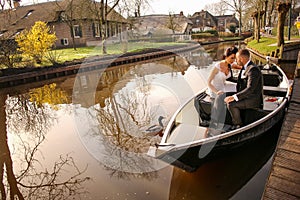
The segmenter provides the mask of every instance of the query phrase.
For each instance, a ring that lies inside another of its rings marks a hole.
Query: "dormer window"
[[[4,30],[0,31],[0,37],[2,37],[3,36],[6,31],[7,33],[7,30]]]
[[[25,16],[24,15],[23,19],[26,18],[27,18],[31,15],[34,10],[29,10]]]
[[[23,29],[18,29],[17,32],[14,33],[12,37],[15,37],[21,33],[21,31],[25,30]]]
[[[62,21],[66,21],[67,20],[67,16],[65,12],[64,11],[60,11],[59,16],[59,20]]]

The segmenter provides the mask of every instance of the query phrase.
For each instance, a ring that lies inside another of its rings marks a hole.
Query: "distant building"
[[[223,31],[225,32],[229,30],[231,25],[231,27],[235,28],[233,29],[237,29],[239,26],[239,22],[236,18],[234,14],[233,15],[229,15],[215,16],[215,19],[216,17],[218,23],[217,28],[218,31]]]
[[[56,43],[56,47],[68,47],[73,46],[72,35],[74,36],[76,46],[84,46],[96,44],[101,41],[101,33],[99,21],[96,13],[91,11],[91,4],[95,2],[91,0],[74,0],[71,5],[69,0],[64,0],[60,1],[54,1],[24,6],[20,6],[17,1],[14,9],[5,10],[0,12],[0,39],[12,39],[23,30],[28,29],[28,30],[34,25],[36,21],[42,21],[47,23],[50,28],[56,35],[58,39]],[[114,10],[108,15],[107,32],[105,36],[118,39],[122,31],[127,30],[128,24],[127,20]],[[70,16],[72,16],[72,24],[65,19]],[[101,6],[100,2],[95,5]]]
[[[191,20],[183,15],[183,11],[179,14],[161,15],[148,15],[139,17],[135,17],[131,19],[132,23],[132,28],[133,34],[137,36],[138,37],[150,37],[168,35],[190,35],[191,33],[192,28],[192,24]]]
[[[195,12],[190,18],[190,19],[193,23],[192,30],[194,32],[201,32],[209,30],[216,29],[216,28],[218,24],[217,19],[211,14],[207,11],[205,11],[203,10],[199,12]]]
[[[239,22],[236,18],[234,14],[230,15],[214,16],[207,11],[203,10],[199,12],[195,12],[190,18],[193,23],[192,30],[194,32],[201,32],[214,29],[215,30],[223,32],[228,31],[229,31],[229,27],[232,26],[233,28],[237,28],[239,26]]]

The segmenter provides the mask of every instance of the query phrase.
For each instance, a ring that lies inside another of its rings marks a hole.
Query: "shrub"
[[[41,62],[46,52],[50,50],[57,38],[56,38],[55,34],[51,34],[50,31],[49,27],[47,26],[45,22],[37,21],[33,27],[29,30],[26,30],[17,35],[15,39],[18,44],[19,48],[19,51],[21,51],[23,56],[32,58],[32,59],[38,63],[42,63]]]

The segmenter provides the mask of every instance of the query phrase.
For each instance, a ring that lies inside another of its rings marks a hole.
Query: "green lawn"
[[[72,61],[76,59],[80,59],[89,57],[94,56],[103,56],[102,49],[102,45],[97,47],[77,47],[76,50],[72,48],[52,50],[47,53],[43,60],[41,64],[33,63],[29,58],[23,57],[21,62],[16,62],[14,67],[21,68],[27,66],[34,66],[38,67],[49,66],[53,65],[54,61],[57,63],[62,63],[66,61]],[[175,42],[129,42],[127,45],[127,52],[141,51],[141,50],[149,48],[158,48],[166,46],[182,45],[187,43]],[[118,43],[113,44],[107,44],[107,55],[111,55],[120,54],[124,53],[125,45]],[[0,63],[0,69],[8,68],[6,66]]]
[[[248,43],[247,42],[247,47],[248,47],[257,51],[264,55],[269,55],[273,50],[275,53],[276,49],[279,49],[279,47],[277,47],[277,40],[276,38],[262,37],[258,42],[255,40],[253,40]]]
[[[78,48],[75,50],[72,48],[56,50],[54,50],[50,53],[57,55],[55,56],[57,57],[59,62],[69,61],[71,60],[85,58],[90,56],[103,55],[102,50],[102,46],[98,46],[100,47],[82,47]],[[152,48],[157,48],[165,46],[176,45],[181,45],[185,43],[177,43],[167,42],[161,43],[139,42],[135,42],[133,43],[128,43],[127,50],[127,52],[139,51],[143,49]],[[124,44],[116,43],[118,44],[113,44],[107,45],[107,55],[121,54],[125,52],[124,51],[125,45]]]

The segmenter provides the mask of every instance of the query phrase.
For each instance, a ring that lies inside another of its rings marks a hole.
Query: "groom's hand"
[[[225,98],[224,101],[225,103],[229,103],[235,100],[233,96],[229,96]]]

